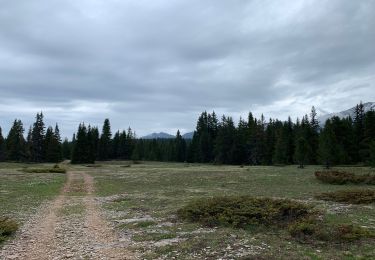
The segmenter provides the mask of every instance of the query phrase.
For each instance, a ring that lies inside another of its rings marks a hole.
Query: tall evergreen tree
[[[51,126],[48,127],[45,136],[45,144],[44,146],[46,151],[45,160],[48,162],[52,162],[56,163],[61,161],[62,159],[61,143],[61,139],[58,127],[56,123],[55,130],[55,132]]]
[[[307,156],[309,152],[308,149],[311,147],[307,144],[309,143],[302,137],[301,137],[297,140],[296,144],[295,157],[296,162],[299,164],[299,168],[304,168]]]
[[[7,159],[13,161],[22,161],[26,159],[26,142],[25,142],[23,134],[24,134],[24,130],[23,125],[21,121],[16,119],[13,124],[9,132],[6,141],[6,143]]]
[[[111,130],[109,119],[105,119],[103,126],[102,131],[99,142],[98,159],[101,160],[106,160],[110,159],[111,155],[111,139],[112,135]]]
[[[175,145],[175,160],[179,162],[184,162],[186,159],[186,143],[184,139],[182,137],[179,130],[178,129],[176,136],[175,141],[174,139]]]
[[[66,160],[72,159],[71,158],[72,148],[72,144],[69,142],[67,138],[65,138],[62,144],[62,158]]]
[[[334,162],[337,151],[335,136],[335,134],[333,130],[332,124],[330,119],[328,119],[325,124],[324,128],[323,128],[320,136],[319,145],[319,153],[321,161],[326,167],[328,170],[333,163]]]
[[[0,126],[0,161],[5,161],[6,157],[5,142],[5,140],[2,134],[2,130]]]
[[[82,122],[79,126],[74,145],[71,158],[71,163],[73,164],[86,163],[90,163],[89,158],[88,151],[87,130],[86,126]]]
[[[46,154],[45,145],[45,127],[43,119],[43,116],[42,111],[41,114],[37,113],[36,118],[36,120],[33,125],[31,137],[30,150],[30,156],[31,161],[36,162],[43,162],[45,159]]]
[[[372,167],[375,167],[375,140],[373,140],[370,145],[370,155],[369,162]]]

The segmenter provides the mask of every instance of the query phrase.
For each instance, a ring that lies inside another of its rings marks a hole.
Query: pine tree
[[[2,130],[0,126],[0,161],[5,161],[6,157],[5,142],[4,137],[3,139]]]
[[[355,110],[354,124],[355,144],[355,151],[357,151],[355,158],[354,157],[355,162],[363,162],[363,158],[360,157],[363,153],[363,147],[362,147],[364,136],[364,107],[361,101],[360,104],[357,104]]]
[[[109,119],[105,119],[103,126],[102,131],[99,142],[99,148],[98,159],[101,160],[106,160],[110,159],[111,153],[111,137],[112,137]]]
[[[45,160],[46,152],[44,144],[45,144],[45,127],[43,119],[43,114],[41,113],[37,113],[35,122],[33,125],[31,138],[30,151],[31,161],[36,162],[42,162]]]
[[[310,152],[308,151],[309,147],[308,142],[302,137],[301,137],[297,140],[296,144],[295,157],[296,162],[299,164],[299,168],[304,168],[305,163],[307,158],[307,154]]]
[[[83,122],[79,126],[74,145],[72,153],[71,163],[74,164],[85,163],[90,162],[88,157],[88,150],[87,133],[87,129]]]
[[[324,128],[323,128],[320,136],[319,145],[319,151],[321,162],[325,165],[327,169],[333,164],[337,151],[335,136],[335,134],[333,130],[332,124],[330,119],[328,119],[325,124]]]
[[[72,154],[71,143],[67,140],[69,139],[65,138],[62,144],[62,155],[63,159],[69,160],[70,158],[71,160],[71,152]]]
[[[13,124],[9,132],[6,141],[6,143],[7,159],[13,161],[22,161],[26,159],[26,143],[23,136],[24,130],[23,125],[21,121],[16,119]]]
[[[182,137],[179,130],[178,130],[176,134],[176,137],[174,141],[175,145],[175,157],[174,159],[178,162],[184,162],[186,159],[186,143],[184,139]]]
[[[90,163],[95,163],[96,153],[97,153],[95,148],[96,144],[96,130],[89,125],[87,131],[87,138],[86,149],[87,155],[85,161],[85,162]]]
[[[373,140],[370,145],[370,157],[369,161],[371,166],[374,167],[375,167],[375,140]]]
[[[56,123],[55,130],[55,132],[51,126],[48,127],[45,136],[45,144],[44,146],[46,151],[45,160],[48,162],[52,162],[56,163],[61,161],[62,157],[61,146],[61,139],[58,127]]]

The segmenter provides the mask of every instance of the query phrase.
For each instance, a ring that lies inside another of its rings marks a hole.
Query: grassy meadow
[[[97,200],[101,203],[104,215],[121,236],[131,238],[131,249],[138,252],[145,259],[330,259],[375,259],[375,239],[364,239],[356,241],[346,242],[299,241],[291,237],[287,229],[263,226],[257,226],[241,229],[226,227],[208,227],[180,220],[177,216],[177,211],[194,199],[221,196],[247,195],[261,197],[286,198],[306,203],[313,208],[321,211],[325,222],[335,224],[353,224],[375,232],[375,204],[348,204],[319,200],[314,197],[320,193],[358,188],[375,189],[375,185],[333,185],[320,182],[314,177],[314,172],[323,169],[319,166],[309,166],[304,169],[299,169],[295,166],[276,167],[256,166],[218,166],[201,164],[143,162],[138,164],[121,161],[98,162],[95,167],[64,165],[68,170],[85,171],[94,177]],[[65,175],[57,173],[27,173],[21,170],[28,165],[14,164],[0,164],[0,214],[10,216],[22,222],[43,202],[57,195],[65,180]],[[335,169],[360,174],[375,173],[374,169],[363,167],[335,167]]]

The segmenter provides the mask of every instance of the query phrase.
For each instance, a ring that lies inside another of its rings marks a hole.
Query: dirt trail
[[[95,189],[93,178],[88,174],[84,172],[69,172],[67,178],[66,182],[58,197],[42,206],[39,212],[34,217],[24,224],[14,240],[5,245],[0,252],[0,259],[25,259],[30,260],[55,259],[135,259],[134,255],[126,249],[129,244],[129,240],[121,240],[100,214],[100,208],[93,194]]]

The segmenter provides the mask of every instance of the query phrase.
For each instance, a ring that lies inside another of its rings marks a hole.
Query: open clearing
[[[98,167],[63,165],[68,169],[68,174],[49,173],[26,173],[21,170],[28,165],[16,164],[0,164],[0,215],[10,216],[23,224],[15,236],[4,244],[0,252],[0,259],[220,259],[375,259],[375,249],[374,240],[364,240],[347,243],[301,243],[292,238],[286,230],[263,227],[256,227],[249,229],[236,229],[220,227],[209,228],[193,223],[181,222],[176,216],[176,211],[193,199],[213,196],[246,195],[293,199],[304,202],[325,212],[324,218],[331,223],[355,224],[370,230],[375,230],[375,204],[353,205],[317,200],[313,196],[323,192],[364,187],[375,190],[375,186],[365,185],[331,185],[322,183],[315,179],[314,172],[322,167],[315,166],[300,170],[296,166],[278,167],[258,167],[220,166],[178,163],[161,163],[153,162],[134,164],[119,162],[98,163]],[[375,171],[364,167],[347,167],[334,169],[363,174]]]

